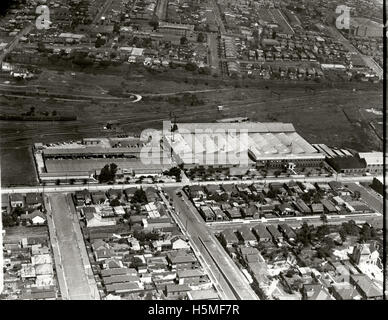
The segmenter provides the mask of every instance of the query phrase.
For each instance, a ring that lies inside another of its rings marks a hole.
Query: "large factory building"
[[[297,133],[293,125],[289,123],[265,123],[245,122],[243,123],[183,123],[169,124],[165,126],[163,139],[165,147],[170,149],[175,161],[185,168],[206,167],[222,168],[227,167],[254,167],[281,168],[285,166],[290,168],[297,167],[319,167],[325,159],[325,155],[321,153]]]

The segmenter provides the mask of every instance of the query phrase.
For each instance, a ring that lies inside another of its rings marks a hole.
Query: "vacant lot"
[[[332,85],[303,82],[262,82],[256,81],[254,86],[242,82],[218,80],[210,78],[201,81],[197,75],[189,79],[168,77],[163,80],[162,75],[132,75],[124,77],[117,75],[98,75],[79,73],[74,77],[65,72],[44,71],[38,80],[25,84],[30,91],[32,86],[46,87],[47,92],[54,94],[68,93],[94,95],[95,98],[82,101],[60,101],[55,99],[30,96],[25,98],[0,96],[0,112],[10,113],[27,112],[32,105],[38,110],[77,113],[77,121],[65,122],[26,122],[4,121],[0,122],[2,179],[3,185],[16,184],[30,184],[36,181],[29,148],[34,142],[42,142],[46,143],[78,139],[88,137],[107,135],[103,128],[109,120],[118,120],[123,130],[133,134],[147,128],[162,129],[162,121],[171,119],[171,115],[175,115],[178,122],[211,122],[217,119],[239,116],[246,116],[255,121],[277,121],[292,122],[303,137],[312,143],[324,143],[332,146],[353,148],[360,151],[381,150],[381,141],[369,125],[369,121],[383,121],[381,116],[368,114],[365,118],[365,112],[359,112],[369,108],[382,109],[382,88],[377,85],[349,83]],[[130,92],[143,94],[144,99],[137,104],[127,103],[124,99],[116,101],[106,99],[113,92]],[[192,105],[185,100],[179,103],[167,98],[177,94],[181,98],[183,92],[194,95],[199,103]],[[218,112],[217,105],[224,105],[224,111]]]

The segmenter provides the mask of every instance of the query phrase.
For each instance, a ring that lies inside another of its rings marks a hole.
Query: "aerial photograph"
[[[0,255],[0,306],[3,300],[146,300],[148,313],[184,318],[188,314],[239,315],[239,300],[386,300],[385,201],[384,173],[386,169],[384,95],[384,5],[382,0],[1,0],[0,21],[0,179],[1,190]],[[183,303],[194,303],[200,309],[182,310]]]

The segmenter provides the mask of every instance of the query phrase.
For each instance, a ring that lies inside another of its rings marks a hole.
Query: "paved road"
[[[206,272],[209,276],[213,284],[222,300],[237,300],[234,294],[212,259],[207,252],[201,253],[201,251],[197,245],[197,243],[192,235],[187,231],[186,227],[178,217],[177,211],[175,211],[175,207],[172,207],[166,197],[165,197],[163,192],[160,192],[161,197],[165,203],[171,215],[180,228],[183,233],[189,240],[191,246],[197,258]],[[174,197],[174,192],[170,189],[170,197]]]
[[[176,188],[183,187],[187,185],[217,185],[238,184],[267,183],[276,182],[285,183],[291,181],[291,180],[305,182],[329,182],[337,179],[334,177],[291,177],[285,178],[281,177],[279,178],[274,178],[242,180],[226,180],[193,182],[175,182],[167,183],[143,184],[124,184],[102,185],[98,184],[80,185],[62,185],[58,186],[54,185],[46,186],[27,186],[2,188],[1,191],[8,194],[15,193],[45,192],[48,193],[81,191],[87,189],[90,191],[107,191],[110,189],[121,190],[134,187],[141,188],[153,187],[162,188]],[[373,180],[373,176],[364,176],[344,177],[339,175],[337,180],[343,182],[370,182]]]
[[[91,286],[87,273],[90,273],[90,265],[83,259],[83,255],[86,251],[83,240],[78,238],[77,231],[74,224],[78,223],[78,219],[65,194],[49,194],[49,201],[47,210],[52,219],[53,224],[49,224],[50,237],[53,247],[59,251],[59,255],[55,255],[55,263],[57,267],[59,277],[61,277],[60,284],[61,293],[64,299],[75,300],[90,300],[99,299],[97,287]],[[65,283],[61,287],[61,281]]]
[[[180,214],[176,215],[191,236],[197,247],[200,251],[206,262],[219,275],[217,279],[219,284],[224,292],[231,299],[234,295],[234,299],[243,300],[258,300],[259,298],[251,288],[241,271],[229,256],[216,238],[207,228],[197,210],[192,204],[184,193],[181,198],[175,194],[174,189],[168,189],[168,192],[173,200],[176,211]]]
[[[0,66],[4,58],[10,53],[11,53],[14,48],[18,45],[20,38],[24,36],[30,32],[34,26],[33,24],[28,24],[25,28],[18,33],[13,40],[9,43],[8,44],[0,55]]]
[[[104,4],[101,8],[100,10],[93,20],[91,25],[95,25],[99,23],[102,16],[104,16],[108,9],[109,9],[113,2],[113,0],[106,0]]]
[[[225,26],[222,20],[221,13],[219,9],[219,7],[217,3],[217,0],[210,0],[210,3],[213,9],[213,10],[215,17],[216,22],[219,28],[221,34],[226,34],[226,31]]]
[[[167,14],[167,9],[169,0],[157,0],[157,4],[155,8],[155,12],[154,12],[157,17],[158,17],[160,21],[162,21],[166,20]]]

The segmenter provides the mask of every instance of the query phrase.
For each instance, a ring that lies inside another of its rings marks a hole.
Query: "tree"
[[[131,200],[131,203],[146,203],[148,201],[146,195],[145,191],[141,188],[136,190]]]
[[[98,178],[100,183],[104,183],[114,181],[117,170],[117,165],[114,163],[109,164],[111,165],[106,165],[101,169],[100,174]]]
[[[172,167],[174,168],[170,168],[170,169],[165,171],[164,174],[170,176],[174,176],[178,182],[180,181],[181,177],[181,169],[178,167]]]
[[[187,38],[184,36],[180,38],[180,44],[183,45],[187,44],[188,42]]]
[[[189,71],[193,72],[193,71],[197,70],[197,65],[194,63],[190,62],[186,64],[185,67],[186,70]]]
[[[121,205],[120,201],[116,198],[114,199],[110,202],[110,206],[115,207],[119,206]]]
[[[310,242],[312,238],[312,228],[306,223],[308,222],[303,222],[302,226],[297,232],[297,241],[301,243],[305,246],[307,246]]]
[[[345,242],[347,238],[347,236],[346,232],[343,228],[342,226],[339,231],[339,234],[341,238],[342,242]]]
[[[359,236],[360,232],[360,228],[356,225],[355,221],[351,220],[350,221],[342,223],[342,227],[344,231],[347,235],[355,236]]]
[[[2,217],[2,223],[5,228],[7,228],[12,227],[17,225],[17,216],[16,219],[14,215],[3,214]]]
[[[372,228],[368,225],[370,224],[364,223],[361,229],[360,236],[360,240],[361,242],[365,242],[372,239]]]
[[[200,32],[197,37],[197,42],[201,42],[200,43],[204,42],[205,38],[204,34],[201,32]]]
[[[159,24],[159,20],[157,15],[153,15],[150,21],[149,20],[149,24],[155,31],[158,28]]]
[[[143,260],[138,257],[133,257],[131,260],[131,267],[133,268],[137,268],[144,265]]]
[[[109,165],[107,164],[101,169],[100,174],[98,178],[100,183],[104,183],[110,181],[110,172]]]
[[[46,47],[44,43],[40,41],[38,43],[38,52],[45,53],[46,51]]]

